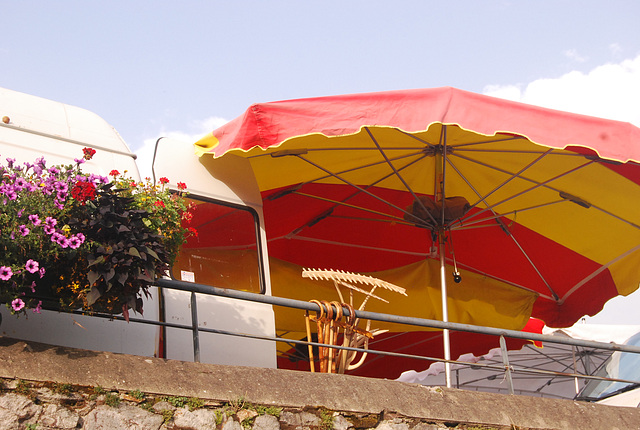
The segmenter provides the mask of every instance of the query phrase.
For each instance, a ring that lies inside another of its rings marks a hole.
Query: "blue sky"
[[[63,1],[5,1],[0,1],[0,86],[92,110],[115,127],[145,165],[150,144],[163,135],[193,140],[243,112],[251,103],[305,97],[398,89],[449,86],[555,108],[632,122],[640,127],[640,2],[634,0],[594,1],[590,0],[520,1],[495,0],[477,1],[278,1]],[[640,324],[640,317],[618,318],[626,301],[616,306],[617,322]]]

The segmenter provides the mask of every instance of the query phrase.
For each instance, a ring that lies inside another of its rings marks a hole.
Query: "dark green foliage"
[[[148,212],[134,208],[133,197],[125,197],[110,183],[98,188],[96,199],[85,204],[75,206],[68,226],[77,231],[82,231],[86,236],[91,238],[90,248],[86,254],[86,279],[89,285],[89,290],[86,295],[86,305],[115,313],[122,310],[127,318],[127,309],[131,308],[142,314],[142,294],[148,295],[148,288],[158,275],[168,269],[169,256],[165,252],[161,237],[147,226]]]

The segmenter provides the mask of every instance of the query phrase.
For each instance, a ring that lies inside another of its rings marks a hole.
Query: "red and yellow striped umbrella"
[[[367,306],[368,310],[437,319],[442,319],[440,258],[442,254],[447,271],[449,321],[520,329],[532,315],[553,327],[570,325],[586,314],[595,315],[611,297],[630,294],[640,282],[640,130],[631,124],[545,109],[448,88],[440,88],[325,97],[258,104],[196,143],[198,154],[224,161],[226,153],[249,158],[263,199],[274,295],[312,299],[317,285],[298,277],[296,268],[304,267],[332,269],[366,273],[407,288],[407,297],[389,297],[392,303]],[[454,202],[463,202],[458,214],[452,206]],[[457,284],[449,274],[459,274]]]

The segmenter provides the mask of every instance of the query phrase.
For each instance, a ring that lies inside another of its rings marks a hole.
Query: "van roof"
[[[60,138],[116,151],[131,154],[130,149],[115,129],[101,117],[88,110],[35,96],[3,88],[0,88],[0,117],[8,117],[10,122],[7,126],[30,132]],[[4,121],[0,126],[5,126]]]

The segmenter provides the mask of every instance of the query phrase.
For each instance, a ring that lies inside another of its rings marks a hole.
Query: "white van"
[[[131,179],[140,180],[136,158],[114,128],[96,114],[80,108],[6,89],[0,89],[0,159],[13,158],[19,163],[32,162],[43,155],[48,165],[69,164],[76,158],[82,158],[82,148],[87,147],[97,150],[95,156],[83,165],[83,171],[107,176],[111,170],[127,171]],[[194,360],[192,333],[188,330],[174,328],[178,325],[191,326],[191,293],[153,288],[151,297],[144,304],[144,317],[131,313],[132,319],[166,322],[166,327],[43,310],[41,314],[31,314],[16,319],[6,307],[0,307],[0,335],[8,337],[70,347],[189,360]],[[221,272],[230,286],[265,294],[271,293],[266,260],[264,226],[259,195],[251,171],[241,158],[232,169],[216,169],[215,174],[194,154],[190,144],[162,138],[157,143],[153,170],[156,176],[187,183],[190,197],[203,214],[225,213],[246,218],[245,231],[227,232],[226,238],[231,241],[251,237],[255,244],[255,252],[245,257],[243,264],[251,259],[252,265],[243,265],[244,272],[233,271]],[[195,296],[200,326],[270,337],[275,337],[274,313],[270,305],[237,301],[199,294]],[[200,333],[200,362],[275,367],[276,357],[274,342],[208,333]],[[197,241],[190,251],[182,254],[174,271],[179,279],[201,282],[206,280],[207,267],[214,262],[206,260],[210,250],[197,249]],[[206,224],[199,234],[206,234]]]

